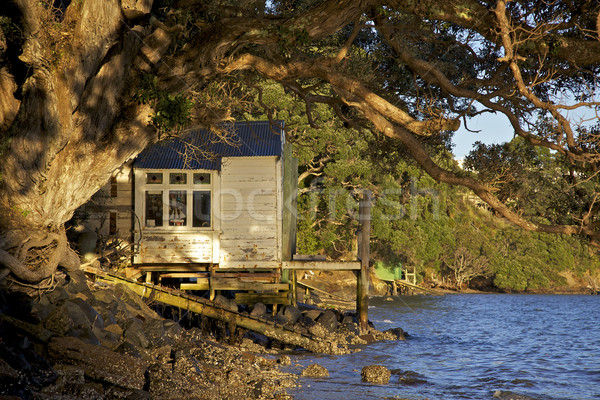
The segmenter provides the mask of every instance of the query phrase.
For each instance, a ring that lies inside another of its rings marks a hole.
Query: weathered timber
[[[371,217],[370,213],[371,203],[371,191],[365,190],[359,204],[359,219],[360,227],[358,240],[359,244],[359,252],[358,257],[361,262],[361,267],[358,275],[357,288],[357,311],[359,318],[359,324],[361,332],[367,332],[368,328],[368,299],[369,277],[370,245],[370,239]]]
[[[214,278],[211,284],[211,288],[214,290],[271,290],[277,291],[278,290],[289,290],[289,283],[273,283],[251,282],[246,282],[234,281],[231,279],[220,281]]]
[[[324,261],[294,260],[292,261],[285,261],[281,264],[283,269],[302,270],[325,270],[332,271],[336,270],[340,271],[347,270],[361,270],[361,263],[358,261]]]
[[[209,290],[211,285],[207,282],[202,282],[200,283],[181,283],[180,286],[180,290]]]
[[[169,272],[185,272],[189,271],[194,272],[199,272],[208,271],[208,266],[203,264],[151,264],[145,265],[141,264],[134,267],[144,272],[162,272],[160,271]]]
[[[175,273],[161,273],[160,276],[162,278],[204,278],[208,279],[208,273],[196,272],[179,272]]]
[[[287,292],[282,292],[278,293],[235,293],[235,300],[237,304],[242,304],[253,305],[257,303],[270,304],[282,304],[289,305],[290,301],[289,296]]]
[[[242,328],[256,332],[285,343],[303,348],[310,351],[335,353],[338,347],[332,343],[323,343],[323,338],[316,339],[311,335],[297,332],[290,328],[279,325],[271,321],[265,320],[252,316],[241,314],[223,307],[206,299],[190,295],[178,290],[166,288],[148,283],[141,283],[116,275],[103,272],[98,270],[94,271],[90,269],[85,272],[93,273],[97,279],[110,283],[123,283],[142,297],[149,298],[155,301],[170,305],[225,322],[232,323]]]
[[[297,286],[302,286],[309,289],[326,295],[340,300],[347,301],[352,301],[350,300],[342,297],[315,287],[310,285],[303,282],[297,281]]]
[[[435,295],[444,295],[444,293],[440,291],[433,289],[429,288],[425,288],[421,286],[413,284],[405,280],[395,280],[391,281],[389,280],[385,280],[383,281],[389,282],[393,282],[397,285],[405,286],[406,287],[417,290],[429,293]]]

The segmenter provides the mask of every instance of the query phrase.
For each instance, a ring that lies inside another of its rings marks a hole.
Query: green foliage
[[[263,82],[258,85],[262,91],[261,100],[271,118],[285,120],[287,139],[293,142],[295,155],[299,160],[298,232],[297,251],[302,254],[324,254],[333,259],[350,259],[355,257],[357,221],[357,190],[367,188],[373,192],[371,246],[372,260],[386,266],[415,266],[422,278],[444,280],[452,285],[455,278],[453,269],[456,253],[463,251],[475,264],[482,265],[481,276],[491,277],[491,282],[499,289],[509,291],[545,290],[565,283],[561,273],[571,271],[579,275],[598,267],[598,258],[582,238],[558,235],[525,232],[494,216],[471,194],[462,189],[438,183],[409,161],[400,146],[370,133],[348,129],[338,122],[328,108],[316,106],[312,109],[312,118],[319,128],[310,127],[304,105],[276,84]],[[558,161],[551,153],[535,151],[523,142],[518,140],[487,153],[482,150],[479,161],[488,160],[489,181],[502,173],[519,174],[522,183],[511,182],[511,188],[502,188],[508,183],[499,183],[498,187],[513,196],[521,211],[537,205],[526,196],[540,196],[538,206],[547,205],[541,197],[550,193],[530,194],[523,187],[534,188],[536,180],[556,178]],[[445,147],[438,142],[430,147],[439,161],[448,168],[454,168]],[[246,111],[243,117],[249,119],[263,119],[267,117],[263,110]]]
[[[158,80],[156,76],[147,74],[143,76],[142,81],[134,97],[141,103],[146,104],[151,104],[156,112],[152,117],[152,122],[161,133],[176,133],[186,126],[189,122],[194,104],[185,94],[170,94],[168,91],[158,88]]]

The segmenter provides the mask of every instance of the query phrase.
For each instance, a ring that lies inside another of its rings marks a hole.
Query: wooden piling
[[[360,331],[367,332],[368,328],[368,306],[369,270],[370,248],[370,239],[371,217],[370,213],[371,203],[371,191],[365,190],[359,204],[359,222],[360,226],[358,236],[358,257],[361,262],[361,268],[358,274],[357,285],[357,309]]]

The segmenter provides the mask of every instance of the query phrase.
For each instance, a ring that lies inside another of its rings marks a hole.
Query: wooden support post
[[[295,270],[291,270],[293,271],[290,271],[292,280],[292,304],[293,306],[297,306],[297,273]]]
[[[371,191],[365,190],[359,204],[359,222],[360,226],[358,235],[358,257],[361,262],[361,269],[358,274],[357,285],[357,309],[360,331],[367,332],[368,328],[368,304],[369,272],[370,246],[370,239],[371,217],[370,213],[371,203]]]

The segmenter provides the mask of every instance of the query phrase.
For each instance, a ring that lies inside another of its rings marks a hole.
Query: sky
[[[461,121],[461,127],[455,134],[452,140],[453,146],[453,153],[456,159],[462,159],[469,153],[473,146],[474,142],[479,141],[488,144],[496,144],[510,141],[513,137],[514,130],[505,116],[501,115],[484,114],[475,118],[468,120],[468,126],[471,131],[481,131],[477,133],[467,131],[464,126],[464,121]]]

